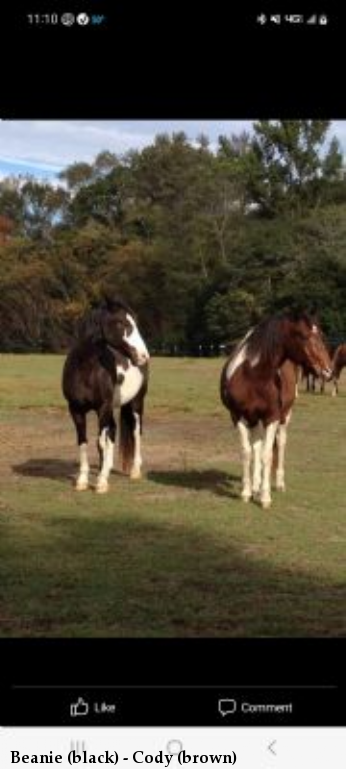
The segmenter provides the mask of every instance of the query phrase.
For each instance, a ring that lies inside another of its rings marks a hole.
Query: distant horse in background
[[[339,380],[341,373],[342,369],[346,366],[346,342],[338,346],[335,351],[333,357],[332,361],[332,365],[333,373],[332,372],[333,383],[332,396],[336,396],[339,392]]]
[[[332,372],[331,361],[320,330],[314,321],[305,313],[288,312],[264,320],[248,333],[224,365],[221,375],[220,389],[222,402],[229,411],[240,436],[243,458],[242,499],[247,502],[253,495],[265,509],[271,505],[271,473],[273,461],[273,450],[275,444],[277,457],[276,488],[285,490],[284,460],[288,425],[296,393],[297,372],[296,365],[309,365],[317,375],[330,379]],[[253,476],[251,480],[251,462],[253,452]]]
[[[315,393],[317,388],[317,382],[319,382],[319,389],[320,393],[324,393],[327,381],[325,377],[321,375],[317,376],[312,367],[308,365],[304,365],[300,367],[301,375],[300,377],[303,382],[304,378],[306,381],[306,386],[305,391]],[[328,351],[330,357],[333,361],[336,349],[335,345],[329,344],[323,335],[323,340]]]
[[[98,446],[100,459],[100,470],[96,484],[96,491],[102,493],[108,491],[108,480],[113,464],[116,427],[114,409],[120,407],[120,435],[119,446],[124,472],[128,472],[132,478],[139,478],[141,474],[141,439],[144,399],[147,391],[149,368],[149,354],[144,341],[139,332],[134,314],[127,304],[119,300],[107,301],[104,306],[91,312],[82,326],[79,340],[68,355],[63,369],[62,386],[64,396],[68,402],[70,414],[75,425],[80,453],[80,467],[76,485],[78,491],[87,490],[89,483],[89,466],[87,450],[87,426],[86,417],[89,411],[94,410],[98,416],[99,430]]]
[[[301,366],[301,381],[306,380],[306,389],[305,387],[306,392],[316,392],[316,383],[319,382],[319,387],[320,393],[325,393],[325,386],[326,380],[322,377],[317,377],[314,371],[311,367],[307,366]]]

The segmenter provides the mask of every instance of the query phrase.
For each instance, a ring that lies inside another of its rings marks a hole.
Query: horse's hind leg
[[[141,416],[138,412],[134,411],[134,415],[133,413],[135,423],[134,428],[134,451],[133,464],[130,473],[130,478],[134,480],[141,478],[141,468],[142,464],[141,447]]]
[[[122,406],[120,416],[121,420],[120,433],[120,451],[122,459],[122,464],[123,472],[129,473],[131,479],[135,480],[140,479],[142,475],[141,470],[142,465],[141,444],[142,423],[143,413],[143,404],[139,396],[131,402]]]
[[[99,437],[98,441],[100,453],[101,464],[99,473],[96,484],[96,491],[99,493],[104,493],[108,491],[109,484],[108,481],[110,473],[113,467],[114,459],[114,446],[115,442],[116,426],[113,413],[112,405],[106,405],[100,409],[98,413],[99,425]]]
[[[89,484],[89,466],[87,450],[86,419],[86,412],[75,409],[70,403],[69,407],[70,413],[76,428],[78,445],[79,445],[80,459],[80,463],[79,474],[75,485],[76,491],[83,491],[87,489]]]

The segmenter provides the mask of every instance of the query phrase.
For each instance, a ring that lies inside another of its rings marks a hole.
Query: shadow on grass
[[[167,637],[209,637],[346,636],[345,606],[346,590],[344,582],[309,572],[307,562],[293,568],[273,562],[273,551],[265,538],[254,539],[246,546],[234,537],[234,532],[218,531],[214,524],[207,529],[190,526],[184,519],[184,511],[172,511],[172,516],[155,522],[149,518],[143,519],[143,512],[118,511],[114,505],[114,514],[108,520],[98,514],[93,518],[73,519],[56,515],[45,521],[46,538],[36,540],[29,548],[27,535],[13,537],[6,528],[0,542],[0,555],[5,589],[0,592],[0,636]],[[263,513],[263,527],[271,526],[267,514]],[[41,517],[38,522],[39,532],[42,527]],[[41,548],[42,559],[37,558]]]
[[[56,480],[63,480],[70,479],[75,480],[78,475],[79,467],[79,463],[75,461],[62,460],[53,458],[48,459],[41,458],[37,459],[32,459],[20,464],[11,466],[15,474],[27,477],[34,477]],[[90,463],[90,472],[94,475],[99,472],[99,467],[97,463]],[[116,469],[112,469],[112,475],[124,477],[123,473]]]
[[[240,476],[234,475],[214,469],[210,469],[201,471],[193,470],[179,471],[175,470],[167,471],[148,471],[147,478],[153,482],[167,486],[179,487],[197,491],[201,490],[208,491],[218,496],[239,499],[240,495],[240,488],[241,480]]]
[[[72,461],[55,459],[56,458],[47,459],[42,458],[38,459],[32,459],[20,464],[12,466],[13,472],[19,475],[27,477],[37,477],[55,480],[59,479],[74,478],[78,472],[78,466],[76,462]]]

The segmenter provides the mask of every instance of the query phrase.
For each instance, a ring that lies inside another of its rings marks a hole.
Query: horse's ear
[[[318,322],[318,308],[316,303],[311,303],[308,307],[306,312],[313,322],[316,323]]]
[[[309,311],[306,306],[299,302],[293,300],[287,308],[286,311],[287,314],[292,320],[296,322],[303,318],[310,318],[311,316]]]
[[[103,296],[103,308],[110,312],[114,312],[120,309],[128,309],[125,301],[118,295],[113,292],[108,291],[104,291]]]
[[[106,292],[105,291],[102,295],[101,306],[102,308],[108,310],[106,311],[111,311],[112,305],[112,300],[110,294],[109,294]]]

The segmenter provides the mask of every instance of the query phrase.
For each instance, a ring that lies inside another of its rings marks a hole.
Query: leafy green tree
[[[264,212],[271,215],[286,210],[296,210],[304,204],[309,205],[314,204],[321,189],[321,180],[330,181],[338,178],[342,163],[342,157],[338,142],[334,138],[324,158],[322,152],[331,121],[321,120],[290,120],[272,121],[262,120],[254,124],[255,137],[253,143],[253,147],[256,163],[249,182],[252,195]]]
[[[238,289],[236,290],[229,289],[226,294],[214,294],[205,308],[206,326],[206,331],[209,338],[221,343],[238,341],[260,317],[260,312],[254,296],[246,291]]]

